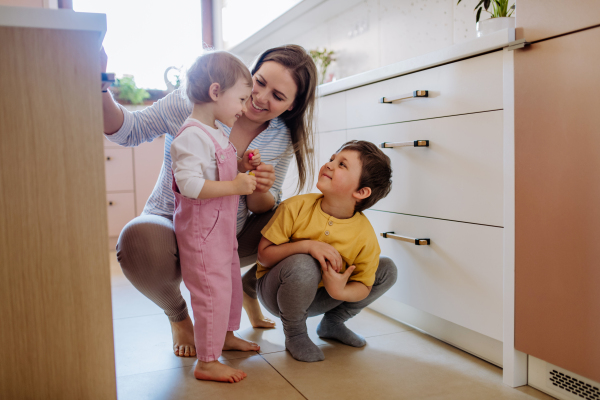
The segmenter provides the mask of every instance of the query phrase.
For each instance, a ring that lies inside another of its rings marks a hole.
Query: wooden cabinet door
[[[518,350],[600,382],[600,128],[600,76],[597,69],[600,64],[600,27],[533,44],[524,50],[517,50],[515,56],[515,225],[516,289],[515,346]]]
[[[15,399],[116,400],[116,391],[109,263],[107,248],[107,225],[102,137],[102,104],[99,90],[100,74],[98,33],[85,31],[0,27],[0,136],[0,301],[0,361],[0,399]]]
[[[590,27],[600,25],[600,1],[596,0],[579,0],[575,1],[553,0],[527,0],[518,2],[518,9],[516,15],[516,31],[517,39],[525,38],[529,42],[536,41]]]

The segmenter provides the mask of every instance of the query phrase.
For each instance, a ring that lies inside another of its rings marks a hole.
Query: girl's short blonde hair
[[[182,92],[189,101],[194,104],[211,102],[212,100],[209,94],[209,88],[214,83],[220,84],[220,91],[223,92],[235,85],[238,79],[244,79],[247,83],[249,87],[252,87],[252,77],[249,70],[240,59],[232,54],[225,51],[211,51],[197,58],[188,70],[185,79]]]

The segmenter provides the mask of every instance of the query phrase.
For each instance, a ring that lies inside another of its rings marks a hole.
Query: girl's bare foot
[[[225,382],[235,383],[240,381],[247,377],[247,374],[240,370],[235,369],[227,365],[222,364],[217,360],[210,362],[206,362],[198,361],[195,368],[194,373],[195,378],[201,380],[205,380]]]
[[[193,324],[189,315],[183,321],[175,322],[171,322],[171,327],[172,333],[174,354],[181,357],[196,357],[196,352],[194,338]]]
[[[275,322],[265,317],[262,312],[258,299],[254,299],[245,293],[243,293],[243,307],[245,310],[253,327],[256,328],[264,328],[268,329],[275,328]]]
[[[260,351],[260,346],[253,342],[248,341],[235,336],[232,331],[227,331],[226,336],[223,348],[224,351],[232,350],[245,351]]]

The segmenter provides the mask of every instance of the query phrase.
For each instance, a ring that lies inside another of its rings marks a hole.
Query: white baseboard
[[[407,305],[385,296],[382,296],[368,307],[373,310],[424,332],[440,340],[498,366],[502,368],[503,358],[503,347],[502,342],[433,315]]]
[[[528,373],[528,384],[537,389],[561,400],[596,400],[600,395],[600,383],[564,369],[530,355],[529,354]],[[573,393],[574,390],[579,390],[579,393]],[[572,390],[570,392],[566,389]]]

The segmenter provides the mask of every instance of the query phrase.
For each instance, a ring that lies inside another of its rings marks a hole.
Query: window
[[[107,68],[108,72],[115,72],[118,78],[125,74],[133,75],[138,87],[152,89],[165,89],[164,72],[170,66],[179,67],[189,63],[202,53],[201,10],[201,0],[196,0],[73,0],[74,11],[102,13],[107,14],[107,33],[103,43],[109,58]]]

